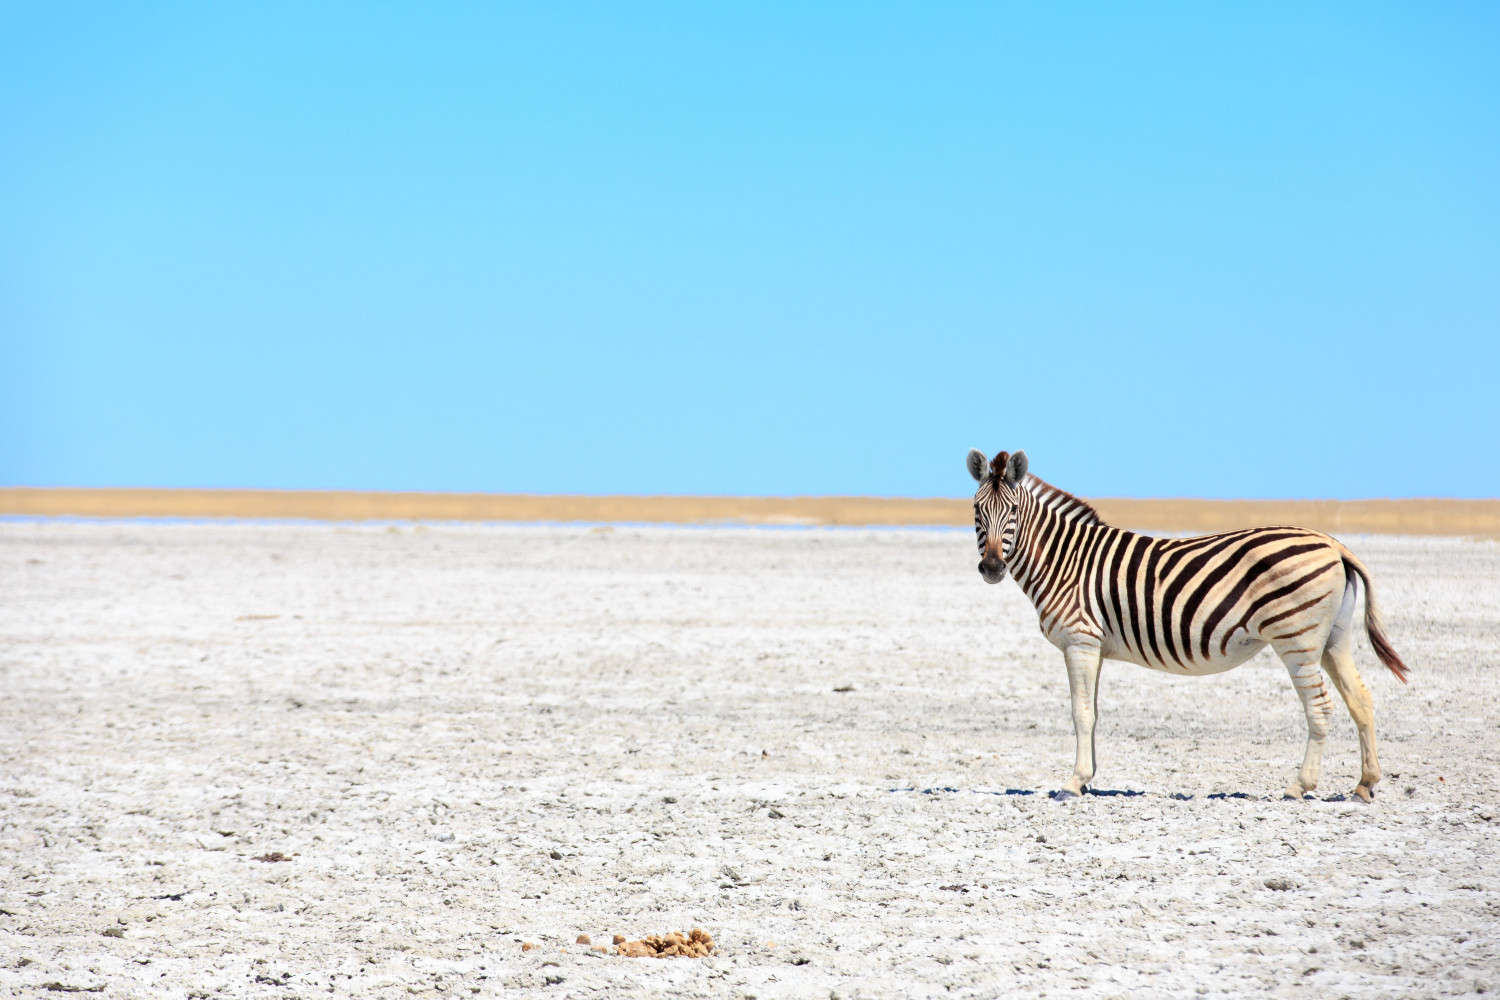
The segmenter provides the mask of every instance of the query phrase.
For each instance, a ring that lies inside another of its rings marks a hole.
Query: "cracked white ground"
[[[1392,640],[1414,672],[1405,689],[1377,664],[1360,633],[1357,662],[1374,694],[1384,780],[1375,803],[1278,800],[1300,759],[1305,723],[1284,669],[1267,655],[1218,678],[1175,678],[1108,662],[1102,684],[1098,787],[1146,793],[1059,803],[1045,798],[1071,771],[1072,738],[1064,671],[1018,588],[982,584],[968,531],[416,526],[11,521],[0,529],[0,992],[101,988],[104,997],[477,995],[786,997],[1072,995],[1430,996],[1500,989],[1500,765],[1500,545],[1490,541],[1346,537],[1375,575]],[[705,928],[721,947],[709,960],[601,958],[573,941]],[[1358,771],[1354,728],[1339,706],[1318,795],[1350,791]]]

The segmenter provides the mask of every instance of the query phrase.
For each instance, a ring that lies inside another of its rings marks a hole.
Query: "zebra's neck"
[[[1107,527],[1094,509],[1084,501],[1035,477],[1027,476],[1021,483],[1014,548],[1009,560],[1014,578],[1040,613],[1044,630],[1064,612],[1068,596],[1076,589],[1068,586],[1080,573],[1078,538],[1095,527]]]

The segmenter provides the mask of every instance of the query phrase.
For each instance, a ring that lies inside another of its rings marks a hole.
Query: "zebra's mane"
[[[1090,504],[1070,493],[1054,486],[1029,473],[1023,479],[1020,485],[1038,500],[1046,508],[1058,514],[1066,521],[1094,525],[1104,525],[1105,523],[1098,513]]]

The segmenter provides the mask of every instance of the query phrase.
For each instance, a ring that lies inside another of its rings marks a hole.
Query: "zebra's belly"
[[[1122,643],[1107,643],[1103,651],[1103,657],[1128,662],[1170,674],[1196,676],[1220,673],[1241,665],[1261,650],[1267,643],[1242,632],[1228,642],[1226,651],[1222,654],[1211,646],[1210,657],[1206,659],[1197,654],[1191,662],[1179,662],[1175,660],[1160,661],[1149,655],[1143,655]]]

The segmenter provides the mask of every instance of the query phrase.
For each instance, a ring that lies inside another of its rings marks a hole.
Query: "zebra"
[[[1317,787],[1332,705],[1322,674],[1327,673],[1358,727],[1362,774],[1353,794],[1368,803],[1380,778],[1371,697],[1351,657],[1357,576],[1365,583],[1365,629],[1376,656],[1404,684],[1409,672],[1385,634],[1368,570],[1348,548],[1326,534],[1295,527],[1263,527],[1188,538],[1158,538],[1108,526],[1088,503],[1029,474],[1025,451],[1001,452],[990,461],[976,448],[967,455],[967,469],[979,485],[973,499],[981,575],[987,584],[999,583],[1009,571],[1038,612],[1041,631],[1065,656],[1077,748],[1074,771],[1057,798],[1081,795],[1095,774],[1095,729],[1101,660],[1120,660],[1173,674],[1205,675],[1237,667],[1269,644],[1288,670],[1305,712],[1309,735],[1301,767],[1284,794],[1297,800]]]

